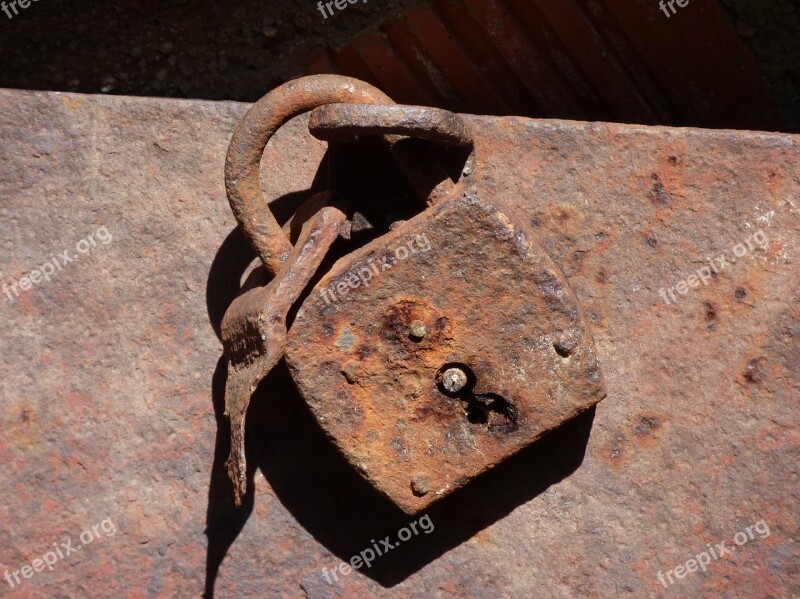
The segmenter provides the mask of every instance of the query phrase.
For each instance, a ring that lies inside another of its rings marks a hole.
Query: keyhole
[[[468,421],[472,424],[485,426],[489,431],[507,433],[514,431],[518,428],[518,408],[496,393],[475,393],[476,378],[471,368],[461,363],[450,363],[442,366],[437,374],[436,380],[439,390],[448,397],[457,398],[462,401],[465,415]]]

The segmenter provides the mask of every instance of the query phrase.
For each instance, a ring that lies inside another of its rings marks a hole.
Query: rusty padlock
[[[243,410],[256,384],[284,353],[291,375],[323,430],[350,464],[409,515],[418,512],[600,401],[606,393],[590,334],[569,284],[525,222],[496,200],[497,190],[481,179],[479,140],[472,140],[462,117],[430,108],[394,106],[383,94],[356,80],[321,75],[291,82],[255,105],[233,138],[226,172],[232,208],[274,279],[268,286],[248,291],[230,307],[223,330],[230,367],[226,401],[232,421],[233,446],[229,469],[239,494],[244,491]],[[304,300],[287,335],[284,319],[344,222],[344,212],[328,205],[309,220],[293,250],[259,193],[257,163],[271,134],[289,117],[314,107],[309,125],[313,134],[330,141],[366,135],[382,135],[420,193],[428,196],[428,208],[336,262]],[[401,141],[409,136],[466,148],[470,151],[458,180],[447,179],[438,165],[410,154]]]

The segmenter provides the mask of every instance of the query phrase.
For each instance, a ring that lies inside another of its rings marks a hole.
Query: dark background
[[[184,0],[115,0],[101,4],[66,0],[37,0],[11,20],[0,12],[0,87],[97,93],[253,101],[282,81],[304,74],[310,61],[326,47],[340,47],[365,28],[398,18],[407,8],[427,3],[421,0],[375,0],[350,6],[326,20],[321,17],[314,0],[242,0],[235,2]],[[800,132],[800,0],[719,0],[737,31],[755,55],[771,93],[785,120],[785,131]]]
[[[1,87],[81,92],[197,98],[220,100],[255,101],[276,85],[304,73],[311,59],[327,45],[343,44],[362,29],[397,17],[407,8],[424,3],[418,0],[374,0],[349,6],[343,11],[325,20],[317,9],[317,0],[242,0],[236,1],[160,0],[112,0],[101,4],[68,0],[39,0],[10,20],[0,11],[0,52],[2,56]]]

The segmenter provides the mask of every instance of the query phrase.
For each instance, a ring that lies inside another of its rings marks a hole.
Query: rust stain
[[[71,110],[76,110],[83,107],[87,103],[86,99],[79,96],[71,95],[62,96],[62,102],[64,106]]]

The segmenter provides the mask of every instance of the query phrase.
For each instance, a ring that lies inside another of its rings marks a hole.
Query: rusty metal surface
[[[324,75],[316,77],[294,80],[278,87],[253,105],[236,128],[228,150],[225,174],[226,187],[233,212],[248,238],[258,253],[269,274],[274,275],[288,258],[291,251],[289,240],[283,234],[263,196],[260,169],[262,155],[271,137],[284,122],[321,104],[335,102],[356,102],[391,103],[390,99],[377,89],[355,79],[334,75]]]
[[[299,237],[285,263],[269,284],[249,289],[236,298],[226,312],[222,322],[221,335],[228,363],[225,399],[225,413],[230,418],[231,441],[231,453],[226,466],[233,485],[236,505],[241,505],[241,498],[247,490],[247,480],[245,446],[245,430],[246,416],[252,395],[258,385],[284,356],[287,332],[287,316],[300,295],[315,275],[327,252],[336,239],[346,219],[345,213],[333,206],[324,206],[309,218],[302,227]],[[308,202],[317,202],[317,196],[313,196]],[[275,221],[278,234],[283,234]]]
[[[238,506],[247,488],[245,449],[245,416],[256,387],[286,354],[289,371],[320,425],[351,466],[408,514],[416,514],[602,400],[606,393],[590,336],[585,329],[579,305],[562,273],[554,265],[527,226],[509,219],[502,206],[465,191],[461,197],[431,202],[434,206],[337,262],[300,307],[287,343],[287,316],[335,240],[346,216],[320,221],[318,212],[305,226],[291,256],[268,286],[251,289],[235,300],[223,319],[222,335],[227,359],[226,412],[230,418],[232,448],[227,466]],[[438,109],[413,106],[335,103],[318,105],[309,116],[309,131],[317,138],[348,141],[363,136],[384,136],[392,149],[402,143],[388,136],[404,135],[470,148],[455,189],[480,189],[480,179],[474,176],[474,143],[461,116]],[[266,95],[238,126],[233,138],[260,138],[264,147],[283,116],[294,112],[299,99],[308,108],[368,84],[331,75],[297,79]],[[256,210],[242,210],[236,179],[228,168],[225,182],[234,213],[245,232],[261,229]],[[280,266],[278,253],[259,251],[263,262],[273,270]],[[371,284],[372,279],[412,255],[406,267]],[[241,145],[231,144],[227,165],[240,161]],[[268,229],[287,243],[279,225],[270,212]],[[430,238],[443,250],[421,258],[430,248]],[[256,133],[262,122],[269,124],[270,136]],[[258,172],[259,159],[253,154],[249,171]],[[245,202],[256,206],[267,201],[260,195]],[[418,164],[423,156],[412,151],[404,153]],[[409,246],[388,251],[407,237]],[[343,304],[335,303],[337,292],[345,294]],[[485,309],[488,298],[495,300],[493,310]],[[307,228],[328,224],[315,233]],[[413,248],[421,239],[429,246]]]
[[[450,174],[428,145],[414,143],[418,140],[427,140],[444,147],[457,147],[468,153],[459,169],[466,172],[471,168],[473,143],[468,127],[458,114],[432,107],[384,104],[356,104],[333,103],[320,106],[311,111],[309,122],[309,132],[319,139],[330,142],[350,142],[376,135],[389,150],[395,163],[414,190],[419,200],[430,205],[458,195],[462,189],[458,183],[459,176]],[[313,79],[319,76],[309,76]]]
[[[448,145],[471,146],[473,141],[462,120],[457,115],[440,109],[418,106],[396,105],[385,105],[327,104],[317,108],[312,112],[309,122],[309,129],[315,137],[327,141],[345,140],[362,135],[389,134],[409,136],[421,139],[433,140]]]
[[[222,184],[226,146],[245,105],[1,91],[0,96],[0,215],[3,281],[15,280],[104,224],[115,241],[82,257],[51,280],[0,304],[5,329],[0,340],[0,471],[4,487],[0,509],[0,571],[14,570],[105,517],[114,518],[117,530],[13,589],[0,580],[3,596],[195,596],[213,584],[219,596],[399,597],[660,596],[796,596],[800,591],[798,514],[800,510],[799,270],[797,264],[800,188],[797,136],[468,117],[486,172],[485,193],[516,207],[516,217],[533,226],[547,251],[566,276],[585,312],[608,387],[607,400],[427,510],[436,530],[408,541],[372,564],[329,585],[321,573],[409,523],[409,518],[371,490],[334,450],[301,403],[282,364],[269,376],[270,396],[259,391],[248,414],[248,472],[256,488],[236,511],[224,467],[229,449],[222,401],[224,376],[216,330],[240,282],[231,276],[253,258],[234,226]],[[325,147],[306,136],[306,122],[296,121],[277,134],[265,157],[276,170],[263,183],[267,197],[284,198],[308,188]],[[656,576],[679,565],[763,519],[771,531],[665,588]],[[724,253],[729,263],[707,282],[667,303],[660,296]],[[761,229],[769,241],[732,262],[734,248]]]
[[[416,514],[603,399],[605,391],[591,339],[568,283],[527,227],[512,220],[488,199],[472,196],[442,202],[361,249],[340,259],[318,284],[300,309],[290,331],[286,359],[294,381],[323,429],[352,466],[407,513]],[[440,387],[439,375],[452,365],[461,364],[474,380],[468,396],[453,397]]]

